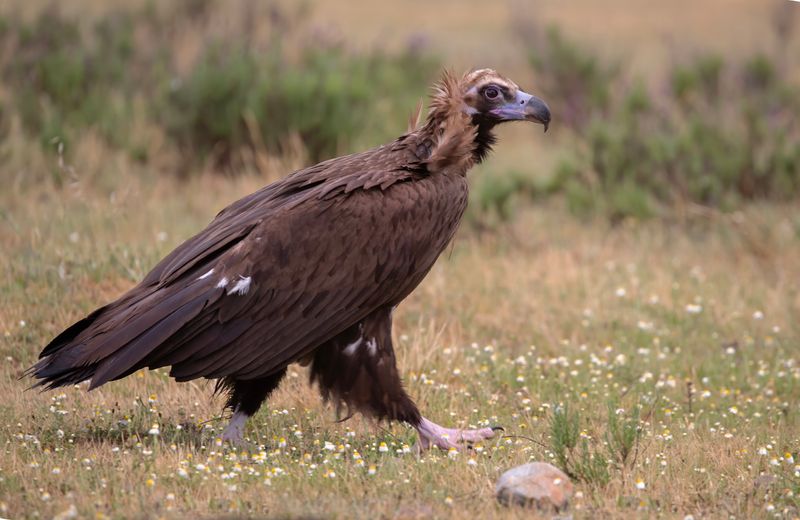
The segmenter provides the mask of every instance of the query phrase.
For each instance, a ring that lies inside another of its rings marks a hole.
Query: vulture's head
[[[537,97],[525,92],[514,82],[491,69],[481,69],[469,72],[460,78],[446,72],[434,90],[431,106],[431,117],[445,119],[459,114],[469,116],[474,124],[491,128],[500,123],[510,121],[529,121],[542,124],[546,131],[550,121],[550,111],[545,102]]]
[[[426,125],[428,132],[440,136],[436,159],[444,164],[444,159],[457,156],[459,150],[470,149],[469,156],[473,163],[482,161],[495,141],[492,131],[497,124],[510,121],[527,121],[542,124],[546,132],[550,121],[550,111],[545,102],[537,97],[525,92],[514,82],[491,69],[482,69],[469,72],[459,78],[447,71],[436,86],[431,101],[431,108]]]
[[[464,107],[464,112],[472,117],[477,124],[494,126],[499,123],[510,121],[529,121],[542,124],[546,132],[550,121],[550,111],[545,102],[537,97],[523,91],[514,82],[491,69],[481,69],[466,74],[460,82],[459,88]]]

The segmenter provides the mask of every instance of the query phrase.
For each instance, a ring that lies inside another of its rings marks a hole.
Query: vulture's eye
[[[484,90],[484,95],[487,99],[491,100],[495,100],[499,95],[499,90],[495,87],[489,87]]]

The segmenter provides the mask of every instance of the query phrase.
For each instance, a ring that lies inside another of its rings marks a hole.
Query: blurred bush
[[[20,19],[0,19],[0,46],[7,51],[0,54],[0,92],[6,91],[7,107],[13,107],[25,131],[39,140],[46,149],[55,150],[53,143],[63,143],[67,153],[75,136],[92,128],[112,147],[127,150],[136,160],[148,160],[147,147],[132,139],[130,127],[134,118],[160,130],[184,157],[193,161],[210,159],[224,170],[235,165],[243,148],[282,152],[288,142],[301,141],[311,160],[317,161],[341,153],[361,143],[370,144],[403,131],[403,121],[438,70],[437,60],[416,45],[400,52],[354,52],[332,39],[315,34],[303,24],[305,9],[245,2],[243,31],[232,29],[222,33],[212,21],[215,2],[211,0],[184,0],[159,11],[151,4],[140,10],[119,10],[89,25],[62,15],[55,4],[27,23]],[[267,36],[259,40],[254,27],[255,11],[266,7]],[[181,58],[188,53],[185,35],[191,33],[200,47],[188,64]],[[0,123],[12,117],[3,109]]]
[[[66,140],[69,128],[97,127],[108,139],[114,141],[124,131],[125,107],[111,102],[115,89],[124,85],[121,60],[132,51],[122,26],[112,31],[101,25],[96,28],[97,43],[90,48],[85,46],[77,22],[64,19],[52,11],[45,11],[33,23],[26,25],[17,21],[5,24],[6,29],[0,33],[3,45],[12,50],[4,55],[9,58],[0,65],[4,81],[11,90],[13,102],[25,129],[46,144],[55,138]]]
[[[532,50],[528,54],[529,62],[537,73],[537,88],[548,101],[554,113],[558,114],[559,123],[573,129],[583,128],[593,117],[606,114],[610,107],[614,82],[620,75],[621,67],[616,63],[607,63],[577,44],[566,38],[557,27],[551,27],[545,30],[535,27],[520,26],[519,30],[523,33]]]
[[[413,104],[408,94],[423,92],[435,69],[434,60],[409,53],[394,55],[381,54],[353,55],[340,46],[303,48],[297,63],[288,63],[283,55],[273,52],[258,56],[251,51],[240,47],[225,49],[220,46],[210,46],[199,62],[185,78],[173,82],[162,103],[159,119],[171,135],[183,148],[204,153],[214,151],[216,158],[226,163],[233,152],[243,146],[264,146],[270,151],[280,153],[293,135],[299,137],[312,161],[319,161],[337,154],[348,148],[369,129],[386,136],[400,131],[401,113]],[[379,105],[385,97],[393,101],[392,114],[382,113]],[[397,117],[387,127],[380,123],[393,116]],[[404,74],[410,70],[417,74]]]
[[[518,31],[528,43],[530,62],[545,98],[552,106],[555,122],[564,124],[574,140],[575,152],[563,160],[535,195],[560,193],[574,213],[584,215],[601,212],[616,220],[629,217],[646,218],[680,206],[699,205],[727,210],[750,200],[790,200],[800,195],[800,89],[791,80],[782,55],[786,42],[780,42],[774,53],[741,58],[702,55],[673,65],[667,74],[667,86],[647,85],[640,79],[632,79],[615,63],[609,63],[587,47],[568,40],[555,29],[545,31],[535,26],[519,26]]]
[[[179,152],[182,172],[201,171],[197,163],[209,161],[220,171],[236,171],[257,152],[294,153],[298,144],[313,162],[355,149],[379,144],[403,132],[405,120],[438,71],[438,60],[416,41],[399,51],[354,51],[323,29],[308,26],[305,4],[266,3],[244,0],[230,13],[221,0],[181,0],[165,5],[149,3],[139,10],[121,7],[97,20],[78,20],[62,15],[54,3],[31,21],[10,15],[0,19],[0,138],[18,125],[51,154],[74,154],[76,137],[92,131],[110,148],[123,151],[136,161],[151,162],[166,148]],[[470,218],[484,225],[510,220],[521,201],[550,196],[562,197],[575,215],[605,214],[613,219],[644,218],[695,205],[729,210],[749,200],[789,200],[800,194],[800,89],[790,78],[787,40],[794,32],[790,16],[774,17],[777,44],[772,51],[748,57],[699,54],[690,59],[677,59],[658,82],[631,77],[619,61],[605,58],[557,30],[517,20],[517,32],[527,44],[529,63],[537,77],[537,89],[551,106],[561,139],[554,143],[569,151],[545,180],[524,167],[476,179]],[[219,23],[222,11],[239,22]]]

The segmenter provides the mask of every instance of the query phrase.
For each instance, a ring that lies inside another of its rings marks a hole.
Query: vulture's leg
[[[245,424],[247,420],[256,413],[262,404],[279,384],[288,369],[284,368],[272,375],[264,378],[249,380],[238,380],[230,378],[225,378],[218,381],[216,389],[227,391],[228,395],[226,407],[232,409],[234,413],[228,425],[223,432],[222,440],[237,444],[242,443]]]
[[[311,380],[318,382],[324,399],[332,399],[339,405],[346,405],[348,412],[357,411],[380,420],[386,419],[406,422],[416,428],[420,436],[419,447],[425,449],[435,446],[443,449],[460,448],[464,445],[493,437],[496,431],[491,428],[472,430],[460,430],[443,428],[423,417],[404,389],[397,368],[391,338],[391,309],[381,309],[319,348],[314,354],[311,366]]]
[[[489,427],[480,429],[468,430],[455,429],[442,427],[423,417],[420,423],[416,428],[420,436],[419,445],[420,449],[427,449],[433,446],[443,449],[455,448],[457,449],[465,444],[469,445],[487,439],[492,438],[496,432],[504,430],[500,427]]]

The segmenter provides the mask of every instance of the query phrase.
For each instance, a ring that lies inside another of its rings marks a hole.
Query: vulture
[[[170,366],[169,376],[180,382],[201,378],[216,380],[216,391],[224,393],[232,416],[221,437],[232,443],[242,442],[245,424],[278,385],[293,362],[309,366],[311,383],[317,383],[323,398],[377,420],[402,421],[417,429],[420,448],[457,448],[494,436],[496,429],[447,429],[425,418],[403,387],[392,343],[392,312],[426,276],[457,230],[468,201],[467,171],[486,157],[495,142],[494,126],[507,121],[532,121],[548,126],[550,115],[548,105],[493,70],[481,68],[459,77],[446,71],[432,91],[428,115],[422,123],[394,141],[367,151],[331,159],[295,172],[229,205],[202,231],[180,245],[156,265],[140,283],[114,301],[97,309],[56,336],[41,352],[38,361],[24,373],[36,379],[34,385],[49,389],[90,380],[90,390],[143,369]]]

